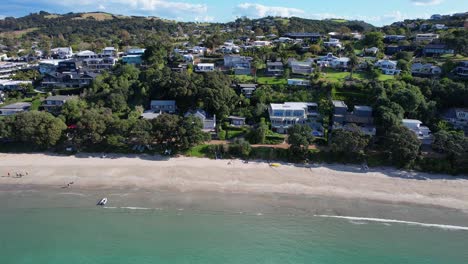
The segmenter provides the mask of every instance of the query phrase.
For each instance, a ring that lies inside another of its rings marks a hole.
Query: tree
[[[353,54],[349,58],[348,65],[350,69],[350,78],[352,81],[353,77],[353,74],[355,70],[359,63],[357,56]]]
[[[61,108],[61,115],[64,119],[66,124],[76,124],[81,117],[83,112],[83,110],[87,108],[87,104],[86,101],[78,99],[74,99],[70,100],[67,100]]]
[[[229,145],[229,152],[233,155],[237,156],[241,156],[244,158],[248,158],[252,150],[252,148],[249,142],[241,138],[242,139],[236,139],[233,143]]]
[[[468,141],[467,137],[465,137],[463,132],[441,130],[434,134],[435,139],[432,145],[433,149],[441,153],[446,154],[452,168],[454,168],[459,160],[468,159]]]
[[[12,132],[16,140],[21,142],[34,144],[33,146],[43,149],[55,146],[62,136],[63,131],[67,128],[63,121],[46,112],[31,111],[27,112],[23,112],[16,115],[15,118]]]
[[[364,155],[364,149],[368,146],[369,142],[369,137],[365,136],[357,126],[354,126],[346,130],[342,129],[334,130],[332,133],[331,142],[332,142],[330,146],[332,151],[343,154],[346,156],[355,157],[360,157]]]
[[[268,131],[268,126],[265,121],[265,118],[262,117],[259,124],[257,128],[253,129],[249,134],[249,141],[254,144],[265,144],[266,139],[266,135]]]
[[[364,38],[362,41],[364,46],[372,47],[376,47],[380,49],[378,50],[383,50],[384,44],[383,39],[383,34],[379,32],[368,32],[370,33],[366,33]]]
[[[421,143],[414,132],[405,127],[401,126],[396,126],[391,128],[386,137],[385,144],[390,151],[392,159],[395,165],[402,167],[411,167],[418,156]]]
[[[309,146],[312,142],[314,138],[312,134],[312,130],[309,126],[297,124],[288,129],[288,142],[290,145],[289,149],[291,154],[293,158],[301,160],[305,159],[309,151]]]

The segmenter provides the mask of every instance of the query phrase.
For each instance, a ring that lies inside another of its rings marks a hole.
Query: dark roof
[[[283,63],[281,62],[267,62],[267,66],[283,66]]]
[[[425,49],[447,49],[447,46],[444,44],[429,44],[425,46]]]
[[[76,96],[60,95],[56,95],[54,96],[50,96],[46,98],[46,100],[51,101],[65,101],[71,99],[77,98]]]
[[[298,32],[290,32],[285,34],[285,36],[289,37],[304,38],[317,37],[321,37],[321,34],[319,33],[303,32],[304,33]]]

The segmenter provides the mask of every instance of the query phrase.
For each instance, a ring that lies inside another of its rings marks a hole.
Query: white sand
[[[162,188],[176,189],[180,191],[206,191],[259,194],[266,193],[275,193],[322,196],[350,199],[364,199],[398,203],[409,203],[440,206],[464,210],[468,210],[468,180],[450,176],[405,172],[387,168],[372,169],[368,172],[362,172],[359,167],[339,165],[331,165],[303,167],[291,165],[282,165],[276,168],[270,167],[267,163],[257,162],[244,163],[238,160],[231,161],[188,158],[184,157],[158,161],[158,157],[146,156],[128,156],[108,155],[105,159],[95,155],[61,156],[42,154],[0,154],[0,185],[15,187],[19,185],[48,186],[61,188],[71,182],[75,182],[70,188],[130,188],[156,190]],[[23,177],[15,179],[16,173],[23,173]]]

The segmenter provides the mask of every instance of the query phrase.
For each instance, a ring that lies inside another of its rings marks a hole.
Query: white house
[[[16,80],[1,80],[0,78],[0,90],[9,90],[9,91],[21,89],[23,87],[28,85],[32,85],[32,81]]]
[[[199,63],[195,65],[195,72],[213,72],[215,69],[215,64],[213,63]]]
[[[364,53],[368,54],[375,55],[378,53],[379,49],[376,47],[372,47],[370,48],[366,48],[364,49]]]
[[[342,45],[339,39],[334,38],[330,38],[329,41],[327,41],[323,42],[324,46],[329,47],[342,48]]]
[[[319,120],[320,119],[320,115],[318,111],[318,106],[316,103],[304,102],[286,102],[282,104],[270,104],[269,113],[271,124],[273,130],[279,133],[287,133],[288,129],[296,124],[300,124],[309,125],[313,130],[314,135],[319,136],[323,136],[323,129],[322,125]]]
[[[81,51],[75,54],[75,58],[76,57],[79,59],[96,58],[97,56],[97,54],[92,51],[88,50],[83,50],[85,51]]]
[[[397,75],[402,71],[397,69],[397,61],[387,60],[389,59],[382,59],[384,60],[379,60],[373,65],[381,69],[382,73],[388,75]]]
[[[247,75],[251,74],[251,63],[253,59],[253,58],[245,56],[233,55],[225,55],[224,58],[224,66],[227,68],[233,69],[236,75]]]
[[[416,41],[419,42],[425,41],[432,42],[434,40],[439,38],[439,35],[437,34],[430,33],[427,33],[423,34],[417,34],[416,37]]]
[[[102,52],[102,56],[105,57],[116,57],[117,55],[117,50],[113,47],[105,47]]]
[[[152,100],[150,104],[151,111],[152,111],[156,113],[171,113],[169,114],[175,113],[176,109],[176,104],[175,100]]]
[[[413,119],[403,119],[402,122],[403,125],[415,133],[417,137],[421,140],[423,144],[431,144],[433,139],[433,137],[429,128],[425,126],[423,126],[421,121]]]
[[[345,57],[337,57],[332,54],[333,53],[328,53],[327,55],[322,57],[318,59],[317,64],[323,67],[341,68],[348,68],[348,63],[350,60],[349,58]]]
[[[447,27],[443,24],[436,24],[432,27],[434,27],[434,29],[439,30],[447,29]]]
[[[202,123],[203,127],[202,130],[206,132],[208,132],[215,131],[216,127],[216,115],[211,116],[213,117],[208,117],[207,113],[203,110],[199,110],[201,109],[194,111],[190,111],[185,114],[185,117],[192,116],[193,116],[200,119]]]
[[[270,46],[271,44],[271,42],[269,41],[255,41],[251,44],[256,47],[261,47]]]
[[[53,56],[58,58],[59,59],[67,59],[72,58],[73,55],[73,51],[71,47],[59,47],[57,48],[51,49],[51,52]]]

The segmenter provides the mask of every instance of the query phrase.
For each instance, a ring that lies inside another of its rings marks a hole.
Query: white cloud
[[[104,10],[107,8],[103,5],[101,3],[98,7],[99,10]]]
[[[215,17],[211,16],[198,16],[194,18],[195,21],[200,22],[213,22],[215,19]]]
[[[442,0],[411,0],[412,3],[417,6],[421,6],[438,5],[440,4],[444,1]]]
[[[253,3],[240,3],[235,9],[234,13],[237,15],[251,17],[279,16],[284,17],[299,16],[304,15],[305,11],[295,8],[284,7],[276,6],[267,6],[259,4]]]

